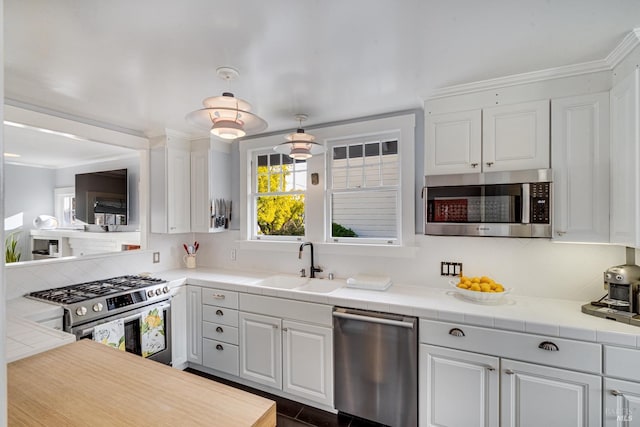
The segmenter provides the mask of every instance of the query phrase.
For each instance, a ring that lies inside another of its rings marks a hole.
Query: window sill
[[[313,242],[316,253],[321,254],[356,256],[382,256],[392,258],[414,258],[419,250],[418,246],[398,246],[375,244],[330,243],[322,242]],[[236,242],[240,248],[248,250],[279,252],[284,252],[289,253],[298,251],[301,241],[270,241],[238,240]]]

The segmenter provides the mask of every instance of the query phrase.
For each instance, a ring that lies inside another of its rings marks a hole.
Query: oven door
[[[171,306],[169,302],[154,304],[123,313],[119,315],[84,324],[71,327],[69,332],[74,334],[77,340],[84,339],[93,339],[94,333],[94,328],[99,325],[122,318],[124,322],[125,346],[126,351],[138,355],[142,355],[143,347],[142,329],[143,315],[151,309],[158,308],[158,313],[162,312],[164,328],[164,342],[163,349],[148,356],[147,358],[153,360],[170,365],[172,360],[171,337]]]

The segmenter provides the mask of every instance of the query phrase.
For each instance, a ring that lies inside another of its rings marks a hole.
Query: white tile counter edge
[[[7,322],[6,353],[6,362],[8,363],[36,354],[76,341],[75,336],[58,330],[40,325],[32,320],[16,317],[8,317]]]
[[[258,284],[261,280],[278,273],[250,272],[200,268],[174,270],[157,273],[153,275],[168,281],[177,280],[172,286],[188,284],[291,299],[341,306],[410,315],[423,318],[550,336],[640,348],[640,327],[633,326],[581,313],[581,307],[587,301],[580,301],[520,296],[511,294],[506,297],[504,304],[496,305],[477,304],[457,298],[450,289],[405,286],[396,283],[385,292],[356,289],[344,287],[329,293],[310,293],[293,290],[266,287]]]

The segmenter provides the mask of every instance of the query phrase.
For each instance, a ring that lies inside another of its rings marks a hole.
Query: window
[[[327,194],[329,210],[329,221],[332,227],[328,227],[329,241],[338,242],[351,241],[394,244],[398,242],[400,227],[399,223],[400,213],[400,180],[398,142],[398,135],[383,135],[364,139],[335,142],[328,153],[328,183]]]
[[[307,163],[303,160],[293,160],[289,156],[280,154],[271,154],[273,150],[254,152],[252,163],[253,189],[252,193],[253,231],[253,238],[258,239],[270,238],[267,236],[278,236],[278,239],[287,238],[299,239],[305,235],[305,197],[307,177]]]

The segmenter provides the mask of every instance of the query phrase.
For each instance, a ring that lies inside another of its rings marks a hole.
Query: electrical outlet
[[[230,252],[230,258],[232,261],[236,261],[237,253],[235,248],[232,248]]]
[[[462,276],[462,263],[442,261],[440,264],[440,272],[441,276]]]
[[[160,261],[160,252],[153,252],[153,263],[159,263]]]

